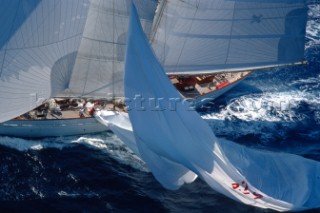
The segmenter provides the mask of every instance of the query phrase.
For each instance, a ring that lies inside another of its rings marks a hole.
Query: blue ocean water
[[[199,180],[176,191],[165,190],[153,177],[144,163],[125,147],[123,143],[111,132],[105,132],[100,134],[55,138],[47,138],[39,140],[27,140],[9,137],[0,137],[0,212],[157,212],[221,212],[225,213],[234,212],[274,212],[244,205],[229,199],[208,187],[203,181]],[[251,147],[292,153],[320,161],[320,1],[314,1],[309,6],[309,17],[306,40],[306,57],[309,63],[305,66],[291,67],[269,70],[255,73],[234,89],[206,107],[200,112],[218,137],[223,137]],[[320,212],[319,209],[305,212]]]

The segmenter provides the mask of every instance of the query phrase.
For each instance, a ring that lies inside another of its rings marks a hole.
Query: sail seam
[[[187,40],[188,39],[184,39],[183,45],[180,52],[176,65],[177,68],[180,61],[181,55],[182,57],[183,50],[185,47]],[[191,22],[190,26],[188,30],[188,34],[189,33],[193,25],[195,16],[197,15],[198,8],[200,3],[198,1],[198,6],[197,4],[196,9],[194,13],[193,18]]]
[[[61,40],[54,42],[49,43],[41,45],[32,46],[20,48],[12,48],[4,49],[8,51],[20,50],[24,50],[36,48],[49,46],[53,44],[61,43],[67,40],[70,40],[71,39],[79,36],[83,34],[81,33],[79,33]]]
[[[159,26],[165,10],[167,2],[167,0],[162,0],[159,4],[160,10],[158,14],[156,15],[156,19],[154,21],[154,26],[152,28],[152,35],[150,36],[150,40],[152,43],[156,35],[157,30]]]
[[[86,73],[85,79],[82,91],[82,94],[86,93],[85,92],[86,87],[87,85],[89,73],[91,63],[88,62],[87,65],[88,68],[85,73]],[[98,11],[96,21],[95,19],[94,25],[96,26],[98,25],[98,21],[100,17],[100,11]],[[95,31],[94,30],[95,35],[97,32],[96,32],[98,28],[96,27],[94,27]],[[90,49],[90,53],[91,53],[93,49],[93,44]],[[93,9],[91,8],[95,5],[91,4],[90,7],[89,11],[91,9]],[[99,2],[99,9],[101,6],[101,0]],[[85,25],[86,25],[89,23],[87,22]]]
[[[228,35],[229,39],[227,40],[229,40],[227,48],[227,54],[226,56],[225,63],[226,65],[229,59],[230,51],[231,41],[233,33],[234,20],[235,16],[235,9],[236,3],[234,3],[233,11],[232,15],[232,19],[231,24],[229,36]]]

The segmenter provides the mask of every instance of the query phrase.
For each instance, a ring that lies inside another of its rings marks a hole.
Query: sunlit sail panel
[[[187,73],[191,74],[227,71],[237,71],[262,68],[301,62],[304,58],[304,47],[305,29],[307,18],[307,8],[305,0],[282,0],[276,1],[260,0],[256,1],[250,0],[206,0],[202,1],[194,0],[179,1],[171,0],[162,0],[157,11],[157,17],[154,21],[153,29],[152,44],[158,57],[169,73]]]
[[[60,77],[52,78],[50,76],[59,76],[61,71],[65,73],[70,72],[70,63],[72,64],[76,57],[68,57],[78,50],[87,14],[87,9],[89,4],[89,0],[70,0],[66,1],[60,0],[32,0],[28,1],[8,0],[1,1],[0,18],[1,27],[0,40],[0,99],[1,103],[0,110],[0,121],[8,120],[26,112],[41,104],[46,99],[54,95],[62,81]],[[62,58],[67,58],[68,63],[63,63],[57,64]]]
[[[123,97],[123,79],[124,59],[126,46],[130,0],[92,0],[91,2],[80,48],[77,54],[76,62],[71,76],[70,83],[62,95],[98,97]],[[150,33],[151,28],[157,2],[153,0],[138,0],[135,1],[139,8],[139,15],[143,24],[146,34]]]

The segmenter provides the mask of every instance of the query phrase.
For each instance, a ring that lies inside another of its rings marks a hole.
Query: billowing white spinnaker
[[[197,175],[207,183],[215,190],[235,200],[258,207],[284,211],[292,210],[296,211],[320,207],[320,163],[291,154],[279,153],[251,149],[228,141],[217,139],[207,124],[196,112],[187,110],[182,102],[176,101],[174,110],[165,107],[170,103],[171,98],[180,98],[179,94],[168,79],[162,67],[155,57],[141,28],[134,6],[131,12],[131,18],[129,30],[129,39],[126,59],[125,80],[125,94],[128,101],[126,105],[130,106],[129,117],[132,124],[135,141],[141,157],[146,163],[157,180],[166,188],[173,189],[180,187],[184,183],[193,182]],[[132,107],[132,103],[138,96],[143,97],[143,106],[135,109]],[[158,98],[158,104],[156,108],[146,102]],[[121,131],[121,127],[116,130]]]
[[[318,162],[306,159],[295,155],[284,153],[274,153],[269,151],[257,150],[253,149],[222,139],[218,139],[215,143],[214,147],[212,151],[216,161],[215,166],[210,173],[202,170],[204,180],[214,189],[219,191],[217,183],[221,182],[221,185],[232,182],[229,186],[229,191],[236,191],[243,193],[244,199],[239,195],[230,197],[248,204],[264,208],[271,208],[279,211],[308,209],[314,207],[299,207],[298,202],[303,206],[303,201],[313,202],[315,209],[319,200],[319,195],[308,194],[312,187],[315,192],[319,186],[319,167]],[[126,113],[107,111],[103,111],[95,116],[102,122],[107,122],[107,126],[133,150],[138,150],[133,131],[128,115]],[[277,191],[278,197],[286,195],[291,196],[296,199],[295,204],[280,201],[281,198],[277,201],[269,195]],[[236,172],[237,170],[241,173],[239,178],[231,178],[229,175]],[[261,205],[254,200],[261,199],[272,203]],[[172,172],[169,167],[157,171],[167,174]],[[195,180],[197,176],[190,176],[189,182]],[[313,173],[313,175],[307,179],[304,177]],[[158,165],[151,165],[147,163],[149,167],[154,166],[158,167]],[[135,153],[140,157],[139,150]],[[222,187],[220,193],[223,193],[224,189]],[[273,203],[282,203],[277,205]],[[231,192],[226,192],[227,195]],[[316,168],[318,170],[312,171]]]
[[[110,111],[106,110],[102,110],[97,112],[96,112],[94,116],[100,123],[106,126],[116,134],[135,154],[141,158],[139,151],[137,147],[133,133],[132,126],[129,120],[128,114],[120,112]]]

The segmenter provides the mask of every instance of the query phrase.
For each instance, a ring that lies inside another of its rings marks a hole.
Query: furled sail
[[[128,23],[130,6],[130,0],[91,0],[88,15],[85,26],[81,43],[68,87],[62,95],[100,97],[123,97],[123,81],[124,59],[126,47]],[[149,34],[151,30],[153,17],[156,9],[157,1],[153,0],[134,0],[138,8],[139,16],[144,27],[145,32]]]
[[[258,69],[291,64],[296,63],[301,63],[304,59],[304,48],[305,30],[307,19],[307,9],[306,0],[192,0],[186,0],[182,1],[172,0],[162,0],[158,8],[153,28],[152,45],[161,63],[165,65],[166,73],[178,73],[187,74],[210,73],[228,71],[238,71]]]
[[[60,73],[70,71],[75,58],[75,53],[79,47],[85,22],[87,16],[88,0],[32,0],[28,1],[16,0],[2,0],[0,10],[0,26],[1,26],[0,39],[0,122],[11,119],[34,108],[53,95],[61,86],[65,82]]]
[[[162,66],[157,60],[142,30],[135,8],[132,8],[125,68],[125,92],[130,120],[132,124],[134,137],[140,154],[157,180],[166,188],[175,189],[186,183],[193,181],[197,175],[203,179],[213,189],[233,199],[251,205],[263,208],[268,208],[280,211],[286,211],[291,210],[295,211],[320,207],[320,163],[291,154],[270,152],[261,150],[256,150],[228,141],[216,138],[212,131],[196,112],[187,110],[188,102],[178,101],[180,96],[167,77]],[[169,100],[175,100],[175,108],[168,108]],[[152,103],[157,100],[156,108]],[[127,126],[121,120],[122,126]],[[140,97],[138,103],[136,97]]]

